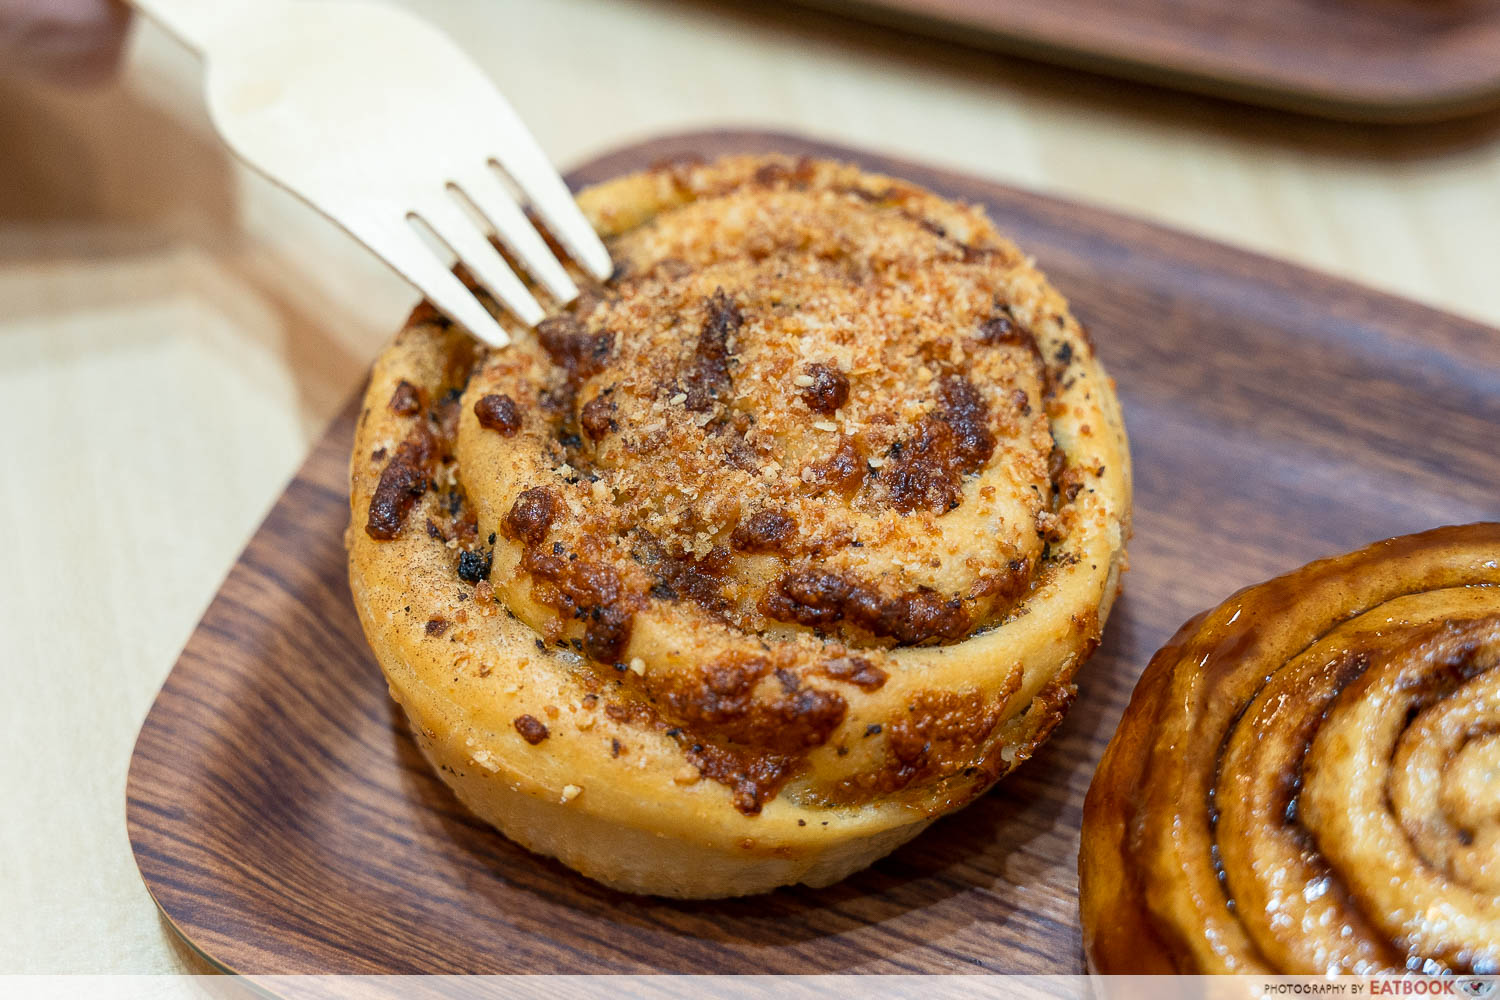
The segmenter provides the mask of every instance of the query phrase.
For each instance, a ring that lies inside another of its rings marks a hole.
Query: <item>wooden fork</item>
[[[510,340],[502,326],[451,271],[449,264],[417,229],[418,219],[514,317],[530,327],[545,317],[546,311],[490,241],[487,228],[557,305],[575,299],[578,288],[523,211],[499,172],[503,171],[579,267],[603,281],[613,269],[608,252],[578,209],[568,189],[512,108],[481,70],[450,39],[421,19],[382,3],[339,0],[130,0],[204,57],[207,106],[220,135],[239,157],[328,216],[388,262],[446,315],[489,344],[502,347]]]

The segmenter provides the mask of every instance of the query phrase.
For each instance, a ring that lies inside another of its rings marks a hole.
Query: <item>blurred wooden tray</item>
[[[681,903],[616,894],[518,848],[468,816],[420,759],[387,695],[349,603],[341,536],[347,517],[345,472],[355,407],[335,422],[240,557],[173,670],[141,730],[128,782],[128,831],[145,883],[170,923],[212,962],[243,973],[386,972],[1081,972],[1075,868],[1081,802],[1096,761],[1150,652],[1185,618],[1244,584],[1383,536],[1499,515],[1500,332],[1316,274],[1114,215],[948,173],[791,137],[758,133],[703,133],[653,141],[596,160],[571,175],[581,185],[676,155],[776,150],[842,157],[984,205],[1070,296],[1120,387],[1136,461],[1138,514],[1126,587],[1070,715],[1044,750],[992,793],[865,872],[826,890],[793,889],[733,902]]]
[[[1158,0],[794,0],[804,4],[1015,55],[1111,75],[1337,119],[1379,122],[1434,121],[1500,107],[1500,0]]]

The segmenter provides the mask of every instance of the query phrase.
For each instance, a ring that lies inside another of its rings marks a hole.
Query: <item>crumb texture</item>
[[[820,842],[923,821],[969,801],[1029,754],[1067,709],[1075,670],[1095,645],[1117,588],[1129,515],[1129,464],[1116,401],[1091,343],[1060,297],[980,211],[845,165],[780,157],[737,158],[710,164],[672,163],[586,191],[579,200],[608,241],[617,274],[500,351],[482,351],[421,310],[377,364],[352,468],[351,575],[363,617],[398,697],[443,675],[456,701],[444,710],[469,733],[505,714],[506,724],[483,736],[489,761],[514,760],[554,798],[578,786],[573,813],[614,808],[582,771],[640,790],[636,803],[675,799],[714,819],[698,833],[797,855]],[[435,637],[408,629],[411,605],[462,624]]]

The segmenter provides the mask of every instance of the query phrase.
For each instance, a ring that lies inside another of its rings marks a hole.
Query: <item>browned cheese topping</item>
[[[1022,261],[985,223],[928,218],[920,191],[829,167],[790,160],[767,164],[737,183],[705,188],[691,169],[679,173],[684,201],[610,241],[617,277],[476,364],[462,398],[481,431],[466,439],[460,423],[458,479],[476,514],[478,537],[494,536],[493,573],[486,550],[464,564],[550,648],[562,645],[618,690],[614,712],[674,736],[702,775],[730,786],[739,809],[756,813],[845,719],[850,698],[885,685],[884,656],[894,646],[950,644],[1005,620],[1032,585],[1056,519],[1057,469],[1047,410],[1053,377],[1032,333],[1010,309],[1011,273]],[[981,740],[993,726],[992,707],[933,703],[887,732],[889,773],[871,785],[897,785],[928,773],[946,741]],[[388,463],[369,514],[372,537],[391,538],[426,485],[436,446],[414,434]],[[526,715],[514,723],[527,742],[539,744],[547,728]]]
[[[413,416],[420,412],[422,405],[420,392],[417,387],[405,380],[401,380],[398,384],[388,405],[392,412],[404,416]]]
[[[474,404],[474,412],[481,426],[508,436],[514,434],[520,429],[522,422],[519,410],[515,402],[511,397],[501,394],[488,394]]]
[[[549,728],[539,720],[528,714],[524,714],[514,719],[514,727],[526,742],[532,745],[538,745],[549,737]]]
[[[394,538],[400,531],[412,506],[429,488],[428,469],[432,461],[434,448],[431,434],[423,427],[418,427],[399,447],[382,472],[369,509],[366,531],[373,539],[388,540]]]

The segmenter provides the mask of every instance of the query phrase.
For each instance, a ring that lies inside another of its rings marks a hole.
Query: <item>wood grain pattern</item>
[[[1137,465],[1137,522],[1126,589],[1070,715],[1040,754],[992,793],[862,874],[821,892],[796,888],[749,900],[685,903],[621,896],[523,851],[468,817],[419,758],[388,698],[350,607],[341,542],[352,406],[321,441],[235,566],[160,693],[138,740],[128,788],[128,831],[145,881],[171,923],[213,960],[240,972],[778,972],[1081,971],[1075,869],[1081,803],[1095,763],[1149,654],[1184,618],[1250,582],[1379,537],[1500,515],[1493,484],[1500,475],[1500,333],[1293,267],[1110,214],[868,154],[762,133],[705,133],[660,140],[597,159],[571,178],[585,184],[671,156],[776,150],[842,157],[984,205],[1070,297],[1119,385]]]
[[[1049,62],[1298,111],[1351,120],[1386,121],[1438,120],[1500,106],[1500,2],[1493,0],[1281,0],[1241,3],[1230,0],[1059,0],[1039,4],[1028,0],[799,0],[804,3]]]

